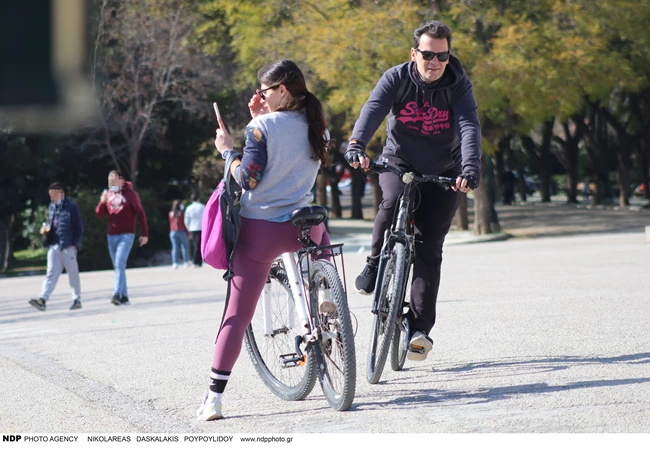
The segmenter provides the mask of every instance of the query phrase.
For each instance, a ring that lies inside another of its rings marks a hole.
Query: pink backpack
[[[210,198],[203,213],[202,223],[201,251],[204,262],[216,269],[227,271],[223,278],[227,280],[232,277],[232,262],[238,238],[241,222],[239,210],[236,204],[237,193],[241,190],[229,171],[231,162],[242,155],[232,154],[226,162],[224,177]]]

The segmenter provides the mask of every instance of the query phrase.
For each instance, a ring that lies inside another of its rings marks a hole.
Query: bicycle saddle
[[[327,208],[320,206],[308,206],[295,210],[291,215],[290,221],[294,227],[299,225],[308,226],[315,226],[323,222],[327,217]]]

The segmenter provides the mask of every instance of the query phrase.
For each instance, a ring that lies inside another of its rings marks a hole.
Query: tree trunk
[[[492,233],[492,230],[490,224],[490,210],[488,197],[487,184],[483,178],[479,186],[474,192],[474,208],[475,212],[474,217],[474,235],[482,235]],[[485,173],[485,155],[482,158],[483,176]]]
[[[14,215],[11,215],[5,219],[0,219],[0,272],[5,273],[10,264],[10,259],[12,255],[11,244],[11,230],[14,220]]]
[[[642,171],[642,179],[644,186],[644,198],[650,200],[650,176],[649,161],[648,157],[650,153],[647,147],[643,146],[641,141],[639,141],[639,154],[641,163]]]
[[[464,231],[469,231],[468,212],[468,207],[467,194],[463,192],[460,197],[460,201],[458,209],[455,216],[457,229]]]
[[[617,165],[618,175],[619,197],[619,205],[622,207],[629,206],[630,186],[630,150],[634,139],[629,135],[625,126],[606,108],[602,108],[601,111],[604,117],[607,121],[615,130],[618,138],[619,146],[617,152]]]
[[[577,203],[577,188],[579,176],[578,174],[579,144],[582,138],[582,131],[576,127],[572,136],[569,121],[564,121],[562,125],[564,133],[564,139],[557,137],[554,139],[559,143],[562,148],[562,152],[558,154],[558,158],[567,171],[568,197],[568,203]]]
[[[601,144],[598,132],[596,109],[592,106],[588,121],[588,123],[583,115],[575,115],[572,118],[577,127],[581,132],[585,139],[587,148],[587,153],[592,165],[592,180],[595,186],[595,190],[592,196],[592,204],[597,205],[601,204],[602,200],[603,189],[601,180],[604,166],[603,155],[600,151]]]
[[[542,188],[542,202],[551,202],[551,180],[552,176],[551,163],[551,152],[550,150],[554,123],[555,119],[553,119],[544,123],[542,134],[542,143],[540,147],[540,159],[541,163],[540,172],[540,177]]]
[[[484,167],[483,180],[487,188],[489,211],[489,216],[492,232],[501,232],[500,224],[499,222],[497,213],[494,206],[496,192],[495,188],[495,184],[493,160],[489,157],[486,157],[484,163]]]

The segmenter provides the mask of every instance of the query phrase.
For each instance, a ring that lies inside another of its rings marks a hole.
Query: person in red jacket
[[[191,237],[184,222],[184,207],[180,200],[175,200],[172,205],[172,209],[169,213],[170,235],[170,239],[172,246],[172,250],[171,254],[172,258],[173,268],[176,269],[182,264],[187,268],[189,264],[189,238]],[[179,261],[178,254],[179,247],[182,254],[182,262]]]
[[[109,188],[102,193],[100,200],[95,210],[97,218],[102,219],[108,212],[108,228],[107,239],[109,251],[116,274],[114,294],[110,302],[116,305],[130,305],[125,274],[128,257],[135,238],[135,222],[137,217],[142,234],[139,238],[139,245],[144,246],[148,240],[148,228],[146,216],[137,192],[133,190],[131,182],[125,182],[122,173],[116,169],[109,172],[108,181]]]

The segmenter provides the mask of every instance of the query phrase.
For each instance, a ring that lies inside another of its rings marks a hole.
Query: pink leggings
[[[245,332],[253,317],[257,303],[267,279],[273,261],[285,252],[294,252],[302,248],[298,237],[299,229],[294,227],[288,221],[280,223],[261,220],[242,218],[241,230],[234,257],[230,297],[220,330],[217,337],[212,367],[216,370],[231,371],[240,353]],[[311,237],[317,245],[330,245],[329,236],[323,223],[311,229]]]

